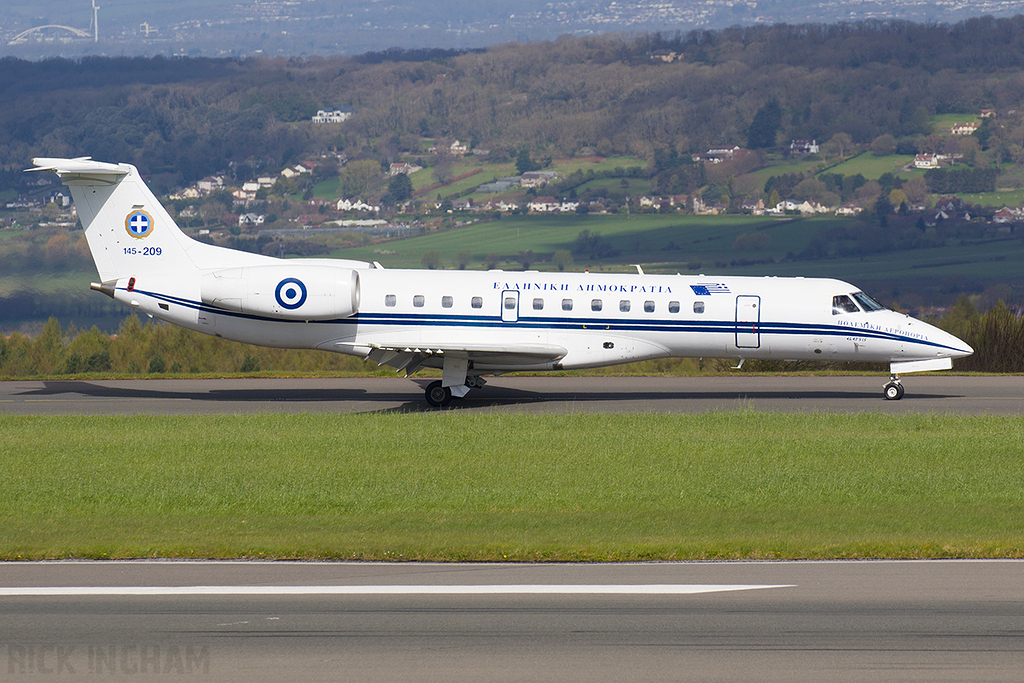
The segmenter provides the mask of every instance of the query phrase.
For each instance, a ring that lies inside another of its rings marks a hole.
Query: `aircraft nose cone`
[[[964,357],[972,355],[974,353],[974,349],[969,345],[958,339],[962,347],[962,348],[956,357]]]
[[[949,351],[948,355],[952,358],[959,358],[969,356],[974,353],[974,349],[969,345],[957,337],[949,333],[945,333],[947,339],[944,345],[948,347]]]

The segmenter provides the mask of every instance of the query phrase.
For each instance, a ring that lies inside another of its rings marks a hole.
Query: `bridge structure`
[[[29,41],[32,37],[41,36],[50,31],[65,31],[70,33],[72,37],[87,38],[92,37],[94,42],[98,42],[98,11],[99,7],[96,3],[96,0],[92,0],[92,19],[88,30],[57,24],[49,24],[30,28],[16,35],[9,41],[9,45],[21,44]]]

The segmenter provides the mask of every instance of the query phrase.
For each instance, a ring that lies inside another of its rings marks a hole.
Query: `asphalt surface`
[[[0,568],[0,681],[118,680],[303,681],[933,681],[1020,681],[1024,666],[1024,562],[1017,561],[586,564],[423,564],[239,562],[8,563]],[[644,594],[646,587],[710,586],[715,593]],[[262,591],[253,595],[205,594],[195,586],[247,589]],[[380,594],[382,587],[445,590],[442,594]],[[371,587],[377,594],[329,594],[338,587]],[[546,587],[547,593],[503,594],[510,587]],[[573,589],[609,586],[620,593],[573,593]],[[42,595],[10,595],[10,587],[35,587]],[[177,595],[139,595],[160,587],[177,587]],[[86,594],[50,595],[56,589],[73,587]],[[298,587],[313,592],[308,595],[283,594]]]
[[[905,398],[888,402],[881,397],[886,377],[856,376],[826,377],[747,376],[737,375],[721,377],[492,377],[485,388],[473,390],[465,399],[453,401],[451,410],[542,413],[617,412],[659,412],[692,413],[719,410],[753,409],[772,412],[830,412],[927,413],[1024,415],[1024,376],[968,377],[936,375],[904,376]],[[423,389],[430,379],[379,378],[257,379],[92,380],[0,381],[0,414],[231,414],[261,412],[329,412],[352,413],[432,410],[423,399]]]

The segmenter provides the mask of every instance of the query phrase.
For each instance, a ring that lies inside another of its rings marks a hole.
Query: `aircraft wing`
[[[346,342],[339,342],[331,345],[335,347],[349,347],[348,353],[354,353],[358,350],[362,350],[365,357],[381,365],[390,365],[410,376],[431,359],[443,360],[446,356],[464,359],[483,365],[522,366],[538,365],[556,361],[567,355],[567,349],[561,346],[548,344],[515,344],[445,343],[441,346],[413,347],[382,344],[357,345]]]

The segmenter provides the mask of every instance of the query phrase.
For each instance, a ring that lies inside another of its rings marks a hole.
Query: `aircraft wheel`
[[[429,405],[436,407],[445,407],[451,403],[452,399],[452,394],[450,388],[442,386],[442,382],[439,380],[433,382],[428,385],[425,391],[425,398]]]
[[[904,396],[905,390],[901,383],[895,382],[888,382],[884,388],[884,395],[886,400],[899,400]]]

